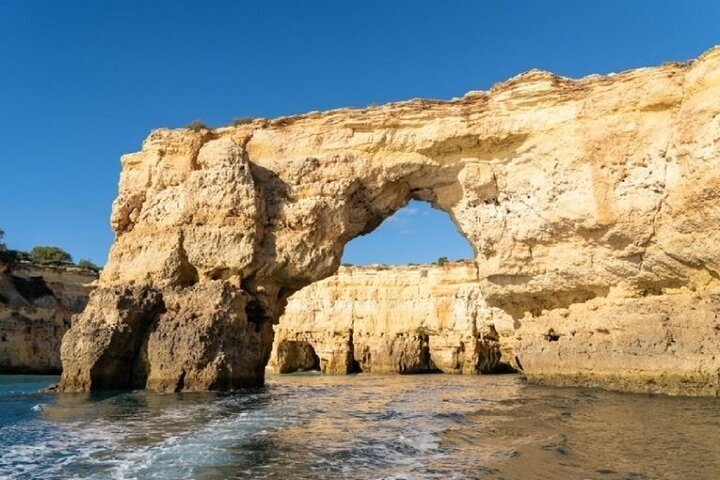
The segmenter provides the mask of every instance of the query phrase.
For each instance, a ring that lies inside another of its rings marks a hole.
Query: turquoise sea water
[[[582,389],[560,389],[527,385],[516,376],[461,376],[439,375],[395,376],[328,376],[306,375],[270,376],[264,388],[229,394],[180,394],[160,395],[142,391],[106,393],[101,395],[61,395],[37,392],[58,379],[45,376],[0,376],[0,478],[45,479],[91,478],[144,479],[296,478],[351,479],[716,479],[720,478],[720,404],[718,400],[622,394]]]

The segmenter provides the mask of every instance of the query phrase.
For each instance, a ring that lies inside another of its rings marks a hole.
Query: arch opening
[[[389,216],[374,230],[357,236],[345,245],[341,261],[343,265],[366,265],[375,264],[396,265],[431,264],[444,261],[470,261],[474,257],[472,247],[447,212],[435,208],[427,201],[411,199],[408,203]]]
[[[275,341],[271,364],[279,374],[303,369],[296,366],[288,368],[287,348],[310,341],[317,351],[321,372],[331,374],[374,373],[421,374],[425,373],[482,374],[499,373],[503,366],[498,338],[486,334],[495,327],[478,313],[485,307],[478,285],[473,249],[448,211],[442,210],[424,198],[410,195],[411,199],[380,221],[374,220],[367,230],[346,243],[339,270],[329,277],[312,283],[290,296],[284,312],[275,328]]]

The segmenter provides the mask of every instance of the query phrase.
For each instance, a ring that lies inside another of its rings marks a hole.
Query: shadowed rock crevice
[[[144,375],[145,370],[141,353],[141,348],[149,330],[159,314],[165,310],[162,296],[158,291],[143,287],[112,287],[96,290],[93,295],[83,315],[93,314],[82,323],[82,329],[71,329],[63,340],[61,355],[63,362],[63,379],[59,387],[66,391],[85,391],[91,389],[121,389],[142,386],[142,382],[136,377]],[[90,345],[83,340],[90,337],[95,341]],[[71,377],[67,375],[68,370],[73,373]]]
[[[596,287],[582,288],[560,291],[515,292],[508,287],[508,292],[486,296],[488,305],[502,309],[515,319],[521,319],[527,315],[534,317],[542,315],[543,311],[557,309],[565,309],[572,305],[586,302],[599,297],[606,297],[609,292],[609,287]]]
[[[16,291],[29,303],[45,296],[55,297],[54,292],[49,287],[42,276],[20,277],[13,275],[8,275]]]
[[[197,283],[199,279],[198,270],[190,262],[186,251],[184,247],[184,237],[181,231],[178,247],[178,260],[179,264],[178,273],[178,278],[174,283],[184,287],[191,286]],[[216,270],[212,271],[216,273]]]
[[[305,371],[320,370],[320,360],[311,344],[306,341],[282,341],[278,347],[278,369],[279,373],[292,373],[298,371]]]

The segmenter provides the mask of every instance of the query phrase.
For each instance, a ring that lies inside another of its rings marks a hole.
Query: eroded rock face
[[[152,133],[139,153],[123,156],[119,195],[113,206],[112,224],[117,236],[97,294],[122,298],[129,288],[156,291],[163,303],[183,289],[199,289],[211,281],[225,283],[246,301],[245,315],[263,347],[245,350],[246,342],[218,347],[226,358],[245,358],[230,370],[221,362],[205,364],[205,355],[186,359],[203,377],[224,380],[199,382],[197,388],[227,388],[241,382],[259,383],[271,338],[269,323],[277,321],[291,292],[336,272],[345,243],[370,230],[412,198],[424,200],[449,213],[475,250],[478,282],[487,305],[513,317],[521,360],[530,379],[573,383],[591,381],[621,388],[637,381],[662,375],[677,378],[682,392],[706,391],[707,382],[716,382],[720,364],[706,348],[717,340],[712,328],[720,268],[717,227],[720,222],[720,49],[711,50],[693,62],[572,80],[533,70],[492,88],[449,101],[418,100],[359,110],[341,110],[251,123],[209,131],[159,130]],[[634,337],[643,345],[644,319],[656,301],[675,323],[687,319],[691,330],[709,332],[702,355],[693,344],[676,342],[667,371],[643,362],[627,377],[628,365],[607,357],[607,350],[588,347],[588,335],[560,335],[558,342],[541,342],[551,322],[556,332],[575,322],[584,324],[610,317],[627,336],[617,347],[623,353]],[[62,363],[77,366],[64,372],[61,388],[88,389],[119,385],[125,379],[109,374],[100,383],[87,375],[99,361],[126,363],[125,351],[106,338],[117,322],[132,321],[122,305],[106,315],[99,301],[93,301],[67,334]],[[176,368],[157,365],[170,343],[150,343],[150,330],[133,330],[147,342],[146,385],[161,390],[178,389]],[[222,300],[221,304],[188,301],[182,316],[204,318],[209,311],[236,312]],[[706,313],[689,318],[682,310],[687,304],[705,305]],[[200,336],[204,351],[215,351],[215,338]],[[618,302],[624,305],[628,315],[619,315]],[[239,320],[235,327],[246,333],[246,324]],[[131,381],[141,383],[144,377],[138,372]],[[102,371],[123,371],[106,365]]]
[[[60,356],[61,339],[70,326],[72,315],[81,312],[87,303],[91,283],[98,278],[94,272],[74,268],[46,267],[24,264],[0,265],[0,373],[59,373],[61,369]]]
[[[300,352],[300,346],[318,357],[317,368],[326,373],[415,373],[436,372],[473,374],[506,371],[514,357],[507,348],[502,362],[499,328],[508,340],[514,331],[512,318],[501,310],[489,307],[482,297],[475,267],[471,261],[443,265],[342,267],[336,274],[302,289],[290,297],[286,309],[277,326],[270,366],[282,373],[309,369],[310,364]]]
[[[568,308],[549,311],[538,317],[524,320],[512,339],[514,351],[530,381],[555,385],[568,385],[601,386],[615,390],[686,395],[720,395],[720,369],[718,363],[720,348],[720,297],[714,293],[687,293],[683,292],[637,298],[615,297],[595,299],[583,304],[572,305]]]
[[[157,391],[188,391],[229,390],[262,383],[272,341],[272,325],[268,322],[254,323],[248,320],[247,311],[249,296],[231,283],[217,280],[182,288],[167,288],[161,292],[147,287],[109,287],[96,290],[81,319],[62,343],[64,391],[85,391],[95,388],[150,388]]]

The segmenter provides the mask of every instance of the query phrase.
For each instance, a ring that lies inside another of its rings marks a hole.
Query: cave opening
[[[294,340],[290,341],[285,340],[279,343],[277,350],[277,368],[279,373],[290,373],[308,371],[321,371],[320,359],[311,343],[307,341]]]

